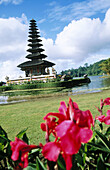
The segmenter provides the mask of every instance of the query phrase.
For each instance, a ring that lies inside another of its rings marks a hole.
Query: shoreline
[[[10,96],[5,100],[3,101],[5,102],[0,102],[0,105],[6,105],[19,103],[24,102],[33,101],[40,98],[47,98],[51,97],[66,96],[64,95],[68,96],[75,95],[79,95],[86,94],[84,95],[88,94],[99,93],[105,90],[109,90],[110,88],[110,87],[102,87],[104,88],[91,89],[78,91],[74,92],[71,91],[67,91],[63,92],[65,91],[61,92],[63,91],[50,93],[48,94],[49,93],[45,94],[38,94],[34,95],[36,94],[25,95],[21,96],[23,95],[19,96],[21,95],[15,96]]]

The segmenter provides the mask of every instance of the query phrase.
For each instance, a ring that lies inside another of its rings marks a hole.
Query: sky
[[[53,62],[56,64],[54,68],[56,69],[57,73],[59,73],[63,70],[71,69],[72,68],[74,69],[84,65],[86,62],[89,65],[101,60],[110,58],[110,0],[47,0],[0,0],[0,81],[6,81],[5,78],[7,76],[11,79],[15,79],[20,77],[20,76],[24,77],[25,76],[24,72],[20,70],[21,69],[16,66],[26,61],[25,57],[29,54],[26,50],[28,49],[28,38],[29,24],[31,19],[35,19],[39,30],[42,41],[44,52],[47,56],[46,60]]]

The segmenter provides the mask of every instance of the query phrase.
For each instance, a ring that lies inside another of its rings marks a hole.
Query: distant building
[[[28,38],[29,45],[28,43],[29,49],[27,51],[30,53],[25,57],[30,60],[25,62],[24,62],[18,65],[17,67],[21,68],[22,71],[25,71],[25,75],[27,78],[30,77],[32,78],[33,77],[44,75],[49,75],[50,73],[49,67],[51,67],[55,65],[55,64],[46,60],[44,60],[47,56],[41,52],[45,51],[44,50],[44,49],[40,47],[43,46],[41,42],[42,40],[40,38],[39,32],[37,28],[36,22],[34,19],[30,20],[29,33],[29,37],[28,35],[29,39]],[[54,75],[53,71],[52,72]]]

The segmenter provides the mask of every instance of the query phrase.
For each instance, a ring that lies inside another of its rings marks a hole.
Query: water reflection
[[[110,85],[110,78],[107,78],[103,79],[102,83],[103,81],[103,86],[106,87],[104,86],[109,87]]]
[[[73,94],[74,92],[85,91],[87,92],[89,90],[92,92],[96,92],[96,89],[99,91],[98,89],[106,87],[110,87],[110,78],[103,78],[103,76],[89,76],[89,77],[91,81],[91,83],[83,85],[79,87],[73,87],[72,90]]]
[[[0,96],[0,104],[8,103],[7,100],[8,100],[8,96]]]
[[[13,103],[27,101],[25,100],[20,100],[16,101],[18,100],[14,101],[16,100],[10,101],[8,101],[9,96],[0,96],[0,104],[6,104]]]
[[[100,88],[109,87],[110,87],[110,78],[104,78],[101,76],[89,76],[89,77],[91,81],[91,83],[82,85],[75,87],[74,87],[70,89],[66,89],[66,91],[68,92],[68,96],[70,91],[71,93],[72,91],[73,95],[78,93],[82,93],[82,92],[86,93],[99,92],[100,90]],[[4,92],[3,94],[4,94],[3,96],[1,93],[0,98],[0,104],[5,104],[9,103],[8,101],[8,96],[29,95],[36,95],[42,92],[41,91],[40,89],[38,92],[37,88],[36,90],[32,91],[34,90],[27,91],[29,90],[22,92],[22,91],[20,92],[18,91],[14,93],[15,92],[10,92],[12,93],[8,92],[6,93],[7,95],[6,97]],[[59,89],[53,89],[54,90],[51,90],[51,93],[57,92],[62,90],[61,89],[57,90]],[[19,102],[26,101],[24,100],[21,100],[17,101],[11,101],[10,103]],[[48,90],[47,90],[41,93],[47,94],[50,93],[50,90],[48,93]]]

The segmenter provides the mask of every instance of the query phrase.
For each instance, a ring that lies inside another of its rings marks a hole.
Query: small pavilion
[[[29,49],[26,51],[30,53],[25,57],[30,60],[25,62],[24,62],[18,65],[17,67],[21,68],[22,71],[25,71],[25,75],[26,77],[30,77],[44,75],[49,75],[50,73],[49,67],[51,67],[53,71],[55,69],[52,66],[56,65],[55,64],[46,60],[44,60],[47,56],[43,53],[41,53],[45,51],[44,50],[42,47],[43,46],[41,42],[42,40],[40,38],[39,32],[37,27],[36,22],[33,18],[31,21],[30,19],[29,34],[28,39],[29,45],[28,43]]]

